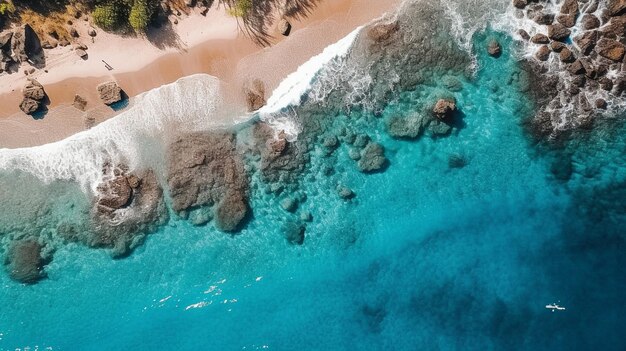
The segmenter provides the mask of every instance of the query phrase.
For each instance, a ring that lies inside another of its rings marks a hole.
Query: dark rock
[[[530,35],[523,29],[519,29],[518,32],[518,33],[523,40],[528,40],[530,39]]]
[[[546,35],[539,33],[537,33],[530,39],[532,43],[539,44],[547,44],[551,41],[550,40]]]
[[[363,150],[361,153],[361,158],[358,162],[358,166],[360,171],[365,173],[370,172],[378,171],[384,167],[387,161],[385,155],[383,146],[379,144],[374,142],[370,142]]]
[[[255,79],[249,83],[245,85],[244,89],[248,110],[250,112],[258,110],[266,104],[265,95],[265,86],[263,82],[259,79]]]
[[[612,89],[613,94],[617,96],[621,96],[622,94],[626,89],[626,78],[624,77],[619,77],[614,80],[613,85],[613,91]]]
[[[573,53],[572,51],[567,48],[563,48],[560,53],[559,56],[560,60],[565,63],[569,63],[573,62],[576,58]]]
[[[571,31],[560,23],[555,23],[557,24],[549,25],[548,28],[548,37],[551,39],[560,41],[564,41],[571,33]]]
[[[195,5],[196,1],[194,0],[184,0],[185,5],[188,7],[193,8]]]
[[[95,37],[97,34],[96,30],[93,28],[89,28],[88,31],[88,35],[91,37]]]
[[[35,79],[29,78],[27,83],[22,90],[23,97],[39,101],[43,100],[46,95],[42,85],[37,81]]]
[[[535,58],[539,60],[540,61],[546,61],[549,59],[551,51],[547,45],[542,45],[535,53]]]
[[[0,33],[0,50],[10,49],[9,48],[13,35],[13,32],[9,31],[5,31],[5,32]]]
[[[297,201],[292,198],[284,198],[280,203],[282,209],[288,212],[295,212],[296,208],[297,210],[298,205]]]
[[[345,186],[339,185],[336,190],[337,190],[338,195],[343,199],[345,200],[352,199],[355,195],[353,191],[349,188]]]
[[[76,49],[75,52],[80,58],[85,59],[88,57],[88,53],[85,50],[81,49]]]
[[[305,222],[310,222],[313,220],[313,216],[312,216],[311,212],[307,211],[303,211],[300,215],[300,219]]]
[[[284,227],[283,230],[285,237],[289,243],[296,245],[302,245],[305,239],[306,227],[298,223],[289,221]]]
[[[565,48],[567,47],[564,43],[557,41],[552,41],[550,44],[550,48],[555,52],[560,52]]]
[[[578,2],[577,0],[565,0],[561,6],[560,11],[563,14],[568,14],[573,15],[577,14],[579,9]]]
[[[499,43],[494,39],[493,39],[489,42],[487,50],[490,56],[496,57],[500,56],[501,52],[501,47]]]
[[[599,109],[606,109],[607,107],[607,103],[605,99],[600,98],[595,100],[595,107]]]
[[[608,37],[615,38],[626,35],[626,15],[620,15],[622,16],[614,17],[610,18],[609,22],[601,28],[601,32],[602,32],[604,36]]]
[[[354,146],[360,148],[364,148],[368,143],[370,139],[368,135],[364,134],[361,134],[357,135],[354,142]]]
[[[303,170],[308,160],[308,156],[307,152],[308,148],[306,138],[300,138],[296,141],[292,143],[287,141],[284,132],[279,132],[277,137],[275,131],[268,125],[264,123],[256,123],[253,129],[253,135],[255,146],[255,150],[261,157],[261,161],[260,165],[261,175],[265,181],[272,182],[280,181],[284,183],[285,179],[296,179]]]
[[[39,101],[28,98],[24,98],[20,104],[19,107],[23,112],[27,114],[31,114],[35,112],[40,109],[40,105]]]
[[[107,105],[113,104],[122,100],[121,89],[116,82],[112,81],[106,82],[101,84],[97,86],[97,90],[99,94],[100,99]]]
[[[43,270],[46,261],[42,256],[43,246],[34,239],[24,239],[12,242],[8,251],[5,262],[10,277],[16,281],[27,284],[33,284],[45,277]]]
[[[570,85],[568,88],[568,93],[573,96],[574,95],[576,95],[580,93],[580,88],[579,88],[575,85]]]
[[[84,98],[77,94],[76,94],[72,105],[77,109],[83,111],[85,111],[87,103],[87,102]]]
[[[37,35],[30,25],[26,24],[17,29],[14,33],[11,40],[11,48],[13,55],[13,59],[17,62],[25,62],[29,60],[34,61],[38,61],[43,51],[40,41]]]
[[[626,51],[626,47],[621,43],[615,40],[603,38],[598,41],[596,48],[596,52],[601,56],[606,58],[617,62],[622,60]]]
[[[567,69],[569,73],[573,75],[577,75],[585,73],[585,71],[582,64],[580,60],[577,60],[573,62],[573,63],[569,65]]]
[[[216,206],[215,213],[215,227],[221,231],[230,232],[237,231],[248,212],[248,207],[247,200],[241,191],[233,191],[227,193]]]
[[[589,55],[595,46],[597,42],[598,36],[598,31],[590,31],[584,33],[581,35],[574,37],[574,41],[580,50],[583,55]]]
[[[591,14],[585,14],[582,18],[582,23],[583,29],[588,30],[596,29],[596,28],[600,27],[600,20],[595,16]]]
[[[367,36],[372,40],[377,43],[381,43],[386,41],[392,37],[399,29],[399,24],[397,20],[392,22],[386,23],[385,22],[376,24],[371,26],[370,27],[367,32]]]
[[[289,21],[286,20],[288,19],[282,18],[279,23],[278,25],[278,29],[280,33],[284,36],[289,36],[289,35],[291,31],[292,27]]]
[[[456,104],[454,99],[439,99],[436,103],[432,110],[434,114],[438,119],[443,120],[449,118],[456,110]]]
[[[528,4],[527,0],[513,0],[513,6],[519,9],[524,9],[527,5]]]
[[[79,37],[79,33],[78,32],[75,28],[71,28],[69,32],[72,37],[77,38]]]
[[[624,13],[626,9],[626,0],[608,0],[606,8],[607,8],[608,12],[611,16],[615,16]]]
[[[467,160],[461,155],[457,154],[453,154],[449,156],[448,160],[448,164],[449,168],[462,168],[466,166],[467,164]]]
[[[110,209],[119,209],[128,205],[132,195],[132,189],[128,183],[126,176],[116,176],[116,177],[101,183],[97,188],[99,194],[98,205],[106,207]]]
[[[578,87],[583,87],[585,84],[586,80],[585,76],[581,75],[576,75],[572,80],[572,84],[576,85]]]
[[[585,74],[587,78],[594,79],[596,78],[597,72],[595,68],[590,60],[585,58],[581,58],[580,61],[585,71]]]
[[[604,77],[600,79],[599,82],[601,89],[605,90],[606,91],[611,91],[613,87],[613,81],[610,79],[606,77]]]
[[[209,10],[209,7],[205,6],[201,6],[199,9],[202,16],[206,16]]]
[[[556,17],[557,22],[568,28],[574,27],[576,23],[576,15],[571,15],[561,14]]]
[[[541,25],[549,25],[553,23],[555,18],[554,14],[552,14],[541,12],[537,12],[534,16],[533,20],[537,23]]]

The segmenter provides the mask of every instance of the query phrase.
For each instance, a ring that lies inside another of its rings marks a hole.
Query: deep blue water
[[[626,212],[626,129],[620,125],[605,127],[558,150],[534,144],[521,124],[533,111],[523,83],[517,82],[518,63],[510,55],[509,40],[501,37],[505,52],[498,60],[478,50],[479,71],[471,82],[462,78],[463,90],[453,93],[463,114],[463,126],[447,137],[433,138],[426,136],[414,141],[391,139],[382,128],[372,129],[371,117],[381,126],[389,115],[411,111],[440,92],[441,86],[428,86],[404,93],[386,107],[382,117],[338,115],[336,129],[347,123],[363,130],[386,147],[389,166],[384,172],[366,175],[357,170],[344,144],[331,160],[314,156],[312,163],[335,163],[335,174],[330,178],[309,170],[300,188],[307,198],[300,206],[313,214],[303,246],[290,245],[280,232],[280,219],[289,215],[280,209],[280,199],[253,190],[254,218],[242,232],[233,238],[208,227],[194,227],[185,221],[173,219],[128,258],[113,261],[106,252],[71,244],[56,252],[53,262],[47,267],[48,279],[31,286],[18,285],[1,273],[0,350],[26,349],[75,350],[379,350],[626,350],[626,294],[625,216]],[[351,202],[342,201],[333,190],[338,183],[351,187],[357,195]],[[461,155],[468,161],[464,168],[449,168],[449,155]],[[544,305],[557,301],[568,309],[551,313]],[[484,47],[484,37],[478,36],[476,47]]]

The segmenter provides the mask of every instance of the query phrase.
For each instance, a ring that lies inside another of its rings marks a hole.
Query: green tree
[[[146,0],[135,0],[131,9],[130,14],[128,19],[131,26],[135,32],[140,33],[144,33],[150,21],[150,19],[153,13],[153,8],[150,3]]]
[[[252,0],[231,0],[229,1],[225,1],[231,5],[231,7],[229,10],[230,15],[237,17],[245,17],[252,8]]]
[[[104,3],[106,4],[97,5],[94,9],[92,14],[95,24],[105,30],[111,31],[120,29],[124,26],[123,15],[123,9],[120,4],[112,3]]]

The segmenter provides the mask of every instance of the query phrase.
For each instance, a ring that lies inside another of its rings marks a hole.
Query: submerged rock
[[[351,199],[356,196],[355,195],[353,191],[349,188],[345,186],[341,185],[339,185],[336,190],[338,194],[342,199],[347,200]]]
[[[283,227],[283,230],[285,237],[289,243],[297,245],[303,245],[305,238],[306,227],[301,224],[296,222],[290,221]]]
[[[43,270],[46,261],[42,256],[43,246],[34,239],[25,239],[12,242],[5,259],[5,264],[11,278],[21,283],[33,284],[45,277]]]
[[[387,23],[378,23],[370,26],[367,32],[368,37],[373,41],[378,43],[386,41],[395,33],[399,30],[399,25],[398,21],[395,21]]]
[[[238,230],[248,212],[248,204],[247,200],[241,192],[233,191],[225,195],[216,206],[215,213],[215,225],[219,230],[227,232],[233,232]]]
[[[389,118],[386,124],[386,129],[389,135],[395,138],[404,138],[413,139],[419,137],[428,122],[427,118],[421,114],[417,113],[413,113],[407,117],[393,116]]]
[[[115,103],[121,101],[122,99],[121,89],[115,81],[110,81],[101,84],[97,86],[97,90],[100,98],[106,105],[110,105]]]
[[[374,142],[370,142],[361,152],[361,157],[358,163],[359,170],[366,173],[380,170],[386,165],[387,161],[384,151],[384,147],[379,144]]]

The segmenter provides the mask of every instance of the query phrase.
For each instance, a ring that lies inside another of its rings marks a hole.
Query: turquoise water
[[[337,113],[322,130],[329,135],[347,126],[384,145],[389,163],[384,172],[363,175],[348,155],[350,147],[345,142],[329,157],[318,144],[296,190],[303,195],[297,214],[288,214],[279,207],[284,195],[267,195],[259,180],[254,181],[251,202],[254,216],[241,233],[231,236],[174,218],[125,259],[113,261],[107,252],[72,243],[58,248],[46,270],[48,278],[35,285],[23,286],[11,281],[6,274],[0,274],[0,350],[26,349],[77,350],[290,350],[363,349],[426,350],[581,349],[623,350],[626,306],[626,262],[623,226],[626,222],[626,134],[622,125],[600,127],[592,134],[557,149],[536,144],[521,125],[534,109],[527,95],[528,89],[508,38],[497,35],[505,50],[499,59],[485,54],[487,35],[476,35],[475,44],[480,69],[472,80],[458,74],[463,89],[448,92],[439,82],[403,92],[386,105],[380,116],[359,110]],[[417,110],[443,91],[454,96],[463,115],[449,136],[399,140],[391,138],[384,129],[388,118]],[[284,223],[298,220],[301,211],[310,211],[314,220],[307,224],[304,245],[290,245],[282,233]],[[357,196],[348,202],[339,198],[335,189],[338,184],[350,187]],[[568,310],[552,313],[543,306],[557,301]],[[450,155],[465,159],[465,167],[450,167]],[[334,172],[325,177],[323,168],[330,165]]]

